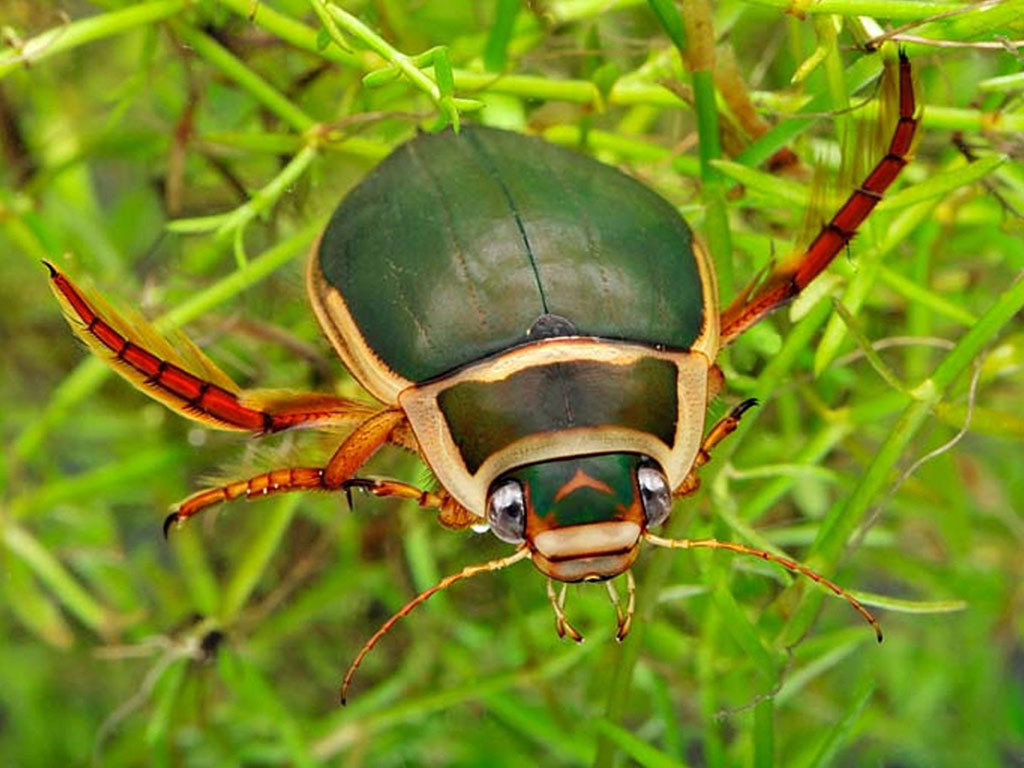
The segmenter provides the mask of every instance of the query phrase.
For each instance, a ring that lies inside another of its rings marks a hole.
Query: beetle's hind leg
[[[334,428],[356,426],[374,414],[375,406],[329,394],[283,390],[243,390],[183,334],[165,335],[155,325],[138,316],[121,314],[98,296],[89,296],[52,264],[44,262],[50,274],[50,285],[73,331],[100,359],[134,386],[178,413],[213,428],[254,433],[260,435],[298,428]]]
[[[748,328],[793,299],[830,264],[835,257],[850,243],[860,226],[872,211],[907,163],[917,126],[915,95],[910,61],[901,50],[898,67],[898,94],[895,99],[899,117],[884,155],[828,223],[824,224],[809,246],[794,259],[781,264],[762,282],[756,280],[746,287],[721,314],[720,344],[724,347],[731,343]]]
[[[678,498],[694,493],[700,486],[700,480],[696,472],[711,459],[711,451],[723,440],[736,430],[744,413],[759,403],[755,398],[748,398],[732,408],[730,412],[716,423],[704,438],[693,465],[689,473],[673,492],[673,496]]]

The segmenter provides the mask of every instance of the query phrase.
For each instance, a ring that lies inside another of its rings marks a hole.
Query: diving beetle
[[[77,336],[134,385],[181,413],[213,427],[264,435],[294,428],[352,428],[333,455],[323,466],[287,467],[198,492],[174,507],[163,530],[223,501],[295,490],[364,491],[438,509],[441,523],[451,528],[484,527],[517,548],[508,556],[464,568],[413,599],[371,636],[349,668],[342,686],[342,701],[360,661],[395,623],[430,596],[458,581],[528,559],[546,576],[558,634],[581,639],[564,614],[564,583],[627,578],[626,609],[609,582],[621,640],[630,629],[635,593],[631,570],[642,541],[662,547],[725,549],[770,560],[821,583],[846,600],[881,634],[877,622],[858,601],[835,584],[795,562],[730,541],[661,538],[652,531],[667,519],[673,501],[698,488],[697,472],[753,403],[745,400],[705,433],[705,412],[724,384],[715,356],[749,327],[793,298],[841,252],[905,165],[917,124],[910,63],[901,52],[898,70],[898,119],[885,154],[803,252],[749,285],[723,312],[719,308],[714,271],[706,251],[674,207],[636,179],[585,155],[519,134],[480,126],[418,136],[396,149],[344,198],[312,252],[307,271],[308,294],[317,320],[347,369],[381,406],[324,394],[243,390],[193,346],[183,353],[139,321],[128,322],[49,265],[52,287]],[[361,466],[386,443],[414,451],[439,481],[435,491],[400,482],[356,476]]]

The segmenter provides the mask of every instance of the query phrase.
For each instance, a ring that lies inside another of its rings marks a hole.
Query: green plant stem
[[[16,47],[8,48],[0,52],[0,80],[14,69],[34,65],[52,56],[92,42],[170,17],[184,10],[188,3],[184,0],[157,0],[153,2],[143,2],[124,9],[76,21],[50,29]]]
[[[309,144],[308,136],[288,133],[219,131],[201,134],[199,143],[229,147],[235,150],[243,150],[277,155],[298,153]],[[393,150],[393,146],[382,141],[356,136],[345,137],[339,132],[326,128],[319,147],[326,153],[333,152],[376,161],[384,158]]]
[[[915,205],[903,211],[891,221],[877,246],[862,253],[859,259],[860,267],[849,281],[844,291],[842,303],[850,313],[856,314],[870,293],[879,275],[883,259],[902,243],[928,218],[939,201],[932,199]],[[839,316],[835,314],[829,321],[815,352],[814,363],[814,374],[819,375],[836,359],[848,329]]]
[[[896,20],[921,20],[935,15],[965,10],[964,6],[958,3],[938,2],[923,0],[912,2],[904,0],[745,0],[750,4],[776,8],[797,16],[825,14],[870,16]]]
[[[715,268],[720,294],[725,297],[732,297],[735,292],[735,281],[732,260],[731,237],[722,176],[712,162],[722,157],[722,150],[719,136],[718,115],[713,76],[709,69],[692,72],[692,79],[699,140],[699,157],[701,166],[702,194],[706,209],[705,220],[705,232]]]
[[[592,725],[600,737],[613,743],[625,754],[631,758],[639,765],[649,768],[685,768],[685,764],[652,746],[629,730],[605,719],[597,719]]]
[[[366,70],[373,68],[374,64],[366,55],[346,51],[336,46],[323,47],[319,44],[317,32],[305,24],[275,10],[266,3],[253,4],[252,0],[217,0],[220,4],[247,20],[260,26],[296,47],[338,64]]]
[[[444,94],[438,82],[430,78],[411,58],[396,49],[353,15],[332,4],[323,3],[327,11],[338,25],[346,32],[359,40],[401,73],[409,82],[428,96],[442,114],[452,121],[457,131],[458,128],[458,114],[451,102],[451,97]],[[435,65],[435,76],[438,76],[439,68]],[[314,0],[314,2],[323,2],[323,0]]]

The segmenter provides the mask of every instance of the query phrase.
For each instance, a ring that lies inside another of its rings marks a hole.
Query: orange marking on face
[[[559,489],[554,498],[554,503],[557,503],[574,491],[583,488],[591,488],[610,495],[615,494],[610,486],[603,482],[587,475],[582,469],[578,468],[574,476]]]

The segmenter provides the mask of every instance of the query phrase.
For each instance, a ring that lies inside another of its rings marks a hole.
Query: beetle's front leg
[[[711,459],[710,451],[735,430],[746,411],[758,404],[757,398],[748,398],[737,405],[725,416],[716,423],[705,437],[698,452],[691,470],[680,484],[673,492],[675,499],[694,493],[700,486],[700,480],[696,472]]]
[[[461,505],[445,490],[429,491],[423,490],[413,485],[393,480],[362,478],[350,478],[343,483],[343,488],[347,493],[353,488],[358,488],[379,497],[389,498],[398,498],[415,501],[422,509],[439,509],[439,521],[447,528],[459,530],[481,522],[481,518]]]

